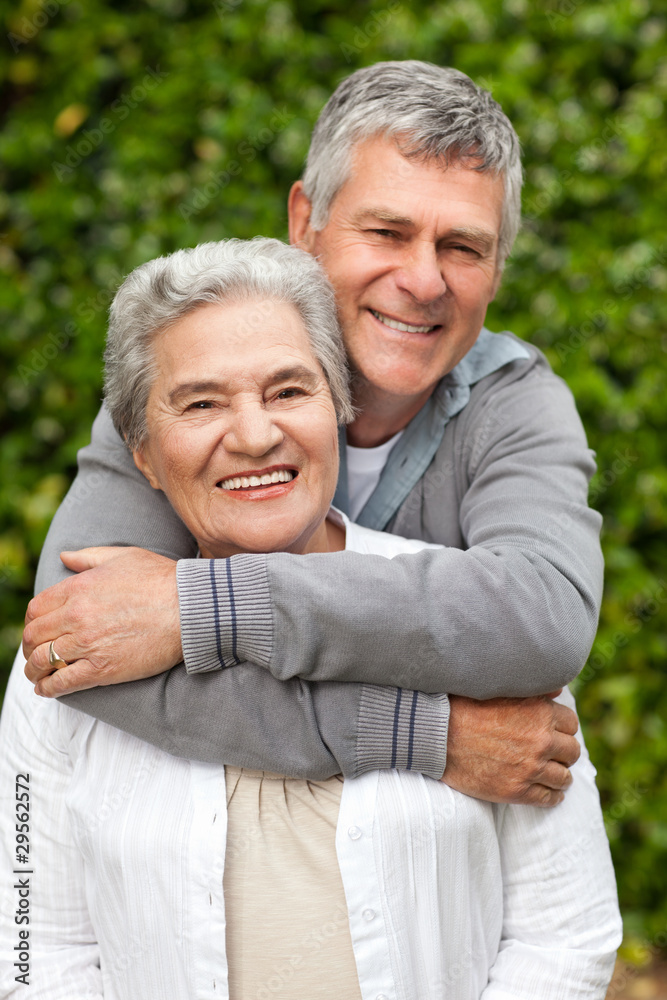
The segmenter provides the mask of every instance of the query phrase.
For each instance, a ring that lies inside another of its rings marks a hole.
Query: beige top
[[[342,774],[320,781],[287,778],[265,771],[227,766],[226,771],[228,826],[223,885],[226,915],[226,950],[228,963],[230,1000],[267,1000],[278,997],[287,1000],[314,1000],[318,998],[361,1000],[343,886],[335,848],[335,836],[343,784]]]

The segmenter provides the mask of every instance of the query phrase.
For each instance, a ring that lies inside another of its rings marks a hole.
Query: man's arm
[[[602,558],[599,541],[600,516],[587,505],[588,482],[595,468],[570,391],[543,365],[518,363],[484,391],[480,388],[455,422],[446,428],[441,468],[457,484],[459,546],[402,555],[392,560],[349,552],[296,556],[280,553],[234,556],[228,564],[214,563],[214,576],[192,560],[181,560],[178,571],[183,652],[188,671],[233,667],[236,657],[252,659],[280,679],[338,680],[396,684],[478,698],[531,695],[554,690],[571,681],[583,666],[595,634],[602,591]],[[412,504],[414,525],[432,541],[449,544],[439,533],[438,511],[447,495],[436,477],[419,485],[396,517],[397,530],[408,535],[402,514]]]
[[[193,542],[168,507],[155,506],[157,495],[135,469],[129,454],[111,426],[108,416],[103,411],[96,422],[93,444],[80,455],[81,471],[71,491],[72,501],[66,501],[55,520],[46,542],[37,588],[65,574],[56,554],[63,548],[84,544],[120,542],[151,545],[158,551],[171,555],[191,554]],[[560,768],[560,777],[545,778],[545,769],[556,756],[566,766],[577,758],[571,747],[564,754],[549,736],[559,729],[559,724],[545,725],[534,717],[534,705],[527,705],[513,713],[506,712],[504,731],[501,725],[496,728],[497,748],[519,728],[534,732],[533,753],[523,755],[527,765],[519,776],[519,760],[512,761],[512,780],[504,785],[502,772],[498,776],[499,796],[509,801],[533,801],[532,795],[545,796],[545,785],[560,789],[568,778]],[[193,640],[195,624],[200,633],[202,646],[210,650],[210,636],[216,642],[215,614],[208,616],[197,613],[197,595],[200,588],[196,582],[181,606],[181,618],[189,622],[189,637]],[[134,610],[138,587],[141,594],[154,592],[153,582],[138,572],[134,594],[124,588],[125,611]],[[157,633],[162,638],[165,631],[158,615],[151,612],[143,626],[147,641],[145,645],[151,656],[156,652],[151,638]],[[397,662],[385,635],[372,627],[371,641],[384,651],[389,669],[406,666]],[[210,701],[200,721],[203,730],[214,731],[218,705]],[[267,622],[267,603],[263,594],[254,615],[261,637]],[[165,669],[180,659],[180,635],[178,630],[173,643],[179,651],[156,669]],[[471,773],[468,785],[459,782],[454,785],[473,794],[482,794]],[[128,662],[136,659],[137,643],[125,643]],[[111,641],[116,639],[118,616],[115,612],[110,616]],[[470,688],[476,687],[478,666],[469,675]],[[349,605],[349,589],[343,586],[338,595]],[[311,557],[299,557],[298,574],[308,571],[303,561]],[[46,638],[59,638],[68,628],[56,630]],[[210,582],[200,579],[204,594],[209,594]],[[347,632],[344,628],[336,641],[345,645]],[[269,630],[274,632],[273,611],[269,608]],[[87,710],[93,714],[95,695],[91,695]],[[100,683],[93,670],[87,684]],[[92,623],[89,615],[79,615],[79,622]],[[123,658],[115,651],[112,660],[118,666]],[[405,616],[394,616],[392,635],[397,621],[405,622]],[[401,584],[408,592],[413,584],[409,579]],[[379,560],[385,573],[390,565],[387,560]],[[535,684],[536,689],[547,690],[548,684]],[[399,582],[403,574],[391,571]],[[124,518],[129,509],[132,513],[131,521]],[[545,709],[543,704],[537,706],[543,716]],[[50,567],[50,579],[46,574],[45,567]],[[360,656],[355,660],[364,669]],[[101,616],[95,615],[96,628]],[[222,641],[228,641],[229,636],[221,636]],[[479,706],[480,713],[489,707]],[[200,571],[207,566],[200,562]],[[155,719],[157,729],[161,720]],[[559,794],[550,801],[558,801]]]
[[[434,778],[441,778],[445,767],[449,708],[447,696],[405,692],[397,712],[395,688],[358,684],[310,684],[296,679],[285,685],[260,668],[248,663],[239,665],[237,677],[230,673],[190,680],[182,666],[148,679],[75,693],[64,698],[71,706],[141,738],[174,755],[197,760],[261,768],[297,777],[324,778],[340,772],[350,777],[378,767],[410,767]],[[95,420],[92,444],[79,453],[79,474],[52,523],[40,559],[36,583],[36,593],[70,576],[59,556],[60,550],[87,545],[141,545],[171,559],[195,555],[196,543],[163,496],[149,486],[114,429],[104,409]],[[150,624],[160,615],[157,605],[166,603],[169,587],[162,598],[159,586],[141,587],[131,602],[135,614],[144,611],[148,621],[142,632],[138,623],[123,616],[124,630],[131,638],[136,657],[142,648],[149,659],[158,659],[163,649],[169,665],[181,657],[171,653],[161,631],[154,635]],[[137,577],[128,570],[119,586],[127,591]],[[116,619],[116,633],[120,634],[120,619]]]
[[[387,558],[356,553],[239,555],[227,560],[206,561],[182,558],[178,565],[180,621],[155,614],[146,616],[145,631],[168,638],[179,654],[157,666],[164,670],[180,660],[181,642],[187,669],[194,672],[218,669],[246,660],[267,668],[278,679],[340,680],[395,685],[478,698],[539,694],[563,687],[582,667],[594,638],[602,587],[602,560],[599,542],[600,516],[587,507],[587,489],[594,465],[569,389],[545,367],[517,365],[468,404],[458,420],[459,436],[444,440],[453,454],[447,476],[456,479],[460,495],[458,524],[463,545]],[[108,514],[115,534],[103,541],[142,545],[178,558],[192,544],[169,510],[159,505],[102,411],[73,492],[85,487],[93,456],[107,472],[102,488],[83,505],[59,511],[47,539],[43,564],[55,569],[56,553],[75,544],[99,544]],[[137,653],[134,644],[114,635],[115,624],[143,591],[161,585],[160,572],[146,577],[139,562],[135,587],[122,587],[117,603],[84,630],[63,618],[53,638],[72,633],[77,657],[89,655],[94,668],[96,649],[108,648],[120,676]],[[404,506],[414,505],[425,519],[438,507],[437,486],[432,497],[409,496]],[[429,529],[430,540],[447,545],[436,524]],[[47,581],[40,570],[38,587]]]
[[[242,663],[236,670],[190,679],[182,665],[152,678],[74,693],[61,699],[73,707],[142,739],[175,756],[217,764],[223,763],[269,770],[292,777],[322,780],[340,772],[352,778],[375,768],[394,767],[418,771],[436,779],[442,778],[446,756],[448,705],[446,696],[404,691],[400,700],[396,688],[336,683],[311,684],[297,679],[281,683],[252,663]]]

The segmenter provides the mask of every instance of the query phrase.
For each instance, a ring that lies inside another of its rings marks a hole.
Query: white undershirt
[[[346,448],[348,484],[349,514],[351,520],[355,521],[373,492],[379,481],[383,469],[393,448],[403,434],[402,429],[382,445],[369,448],[354,447],[348,444]]]

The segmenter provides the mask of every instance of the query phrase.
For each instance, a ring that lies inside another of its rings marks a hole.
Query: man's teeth
[[[237,477],[227,479],[221,482],[221,489],[230,490],[289,482],[294,478],[294,473],[289,470],[279,470],[269,474],[267,473],[261,476]]]
[[[404,332],[415,333],[427,333],[432,331],[436,325],[424,325],[420,326],[403,323],[392,319],[376,311],[371,309],[372,314],[385,325],[393,329]]]

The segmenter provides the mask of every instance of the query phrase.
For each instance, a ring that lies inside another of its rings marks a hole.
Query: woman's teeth
[[[380,313],[375,310],[371,309],[372,314],[381,322],[385,325],[391,328],[402,332],[417,333],[428,333],[435,329],[435,325],[412,325],[394,320]]]
[[[226,479],[221,484],[222,489],[229,490],[270,485],[277,483],[285,483],[291,481],[294,477],[294,473],[289,470],[279,470],[269,474],[267,473],[260,476],[238,477]]]

